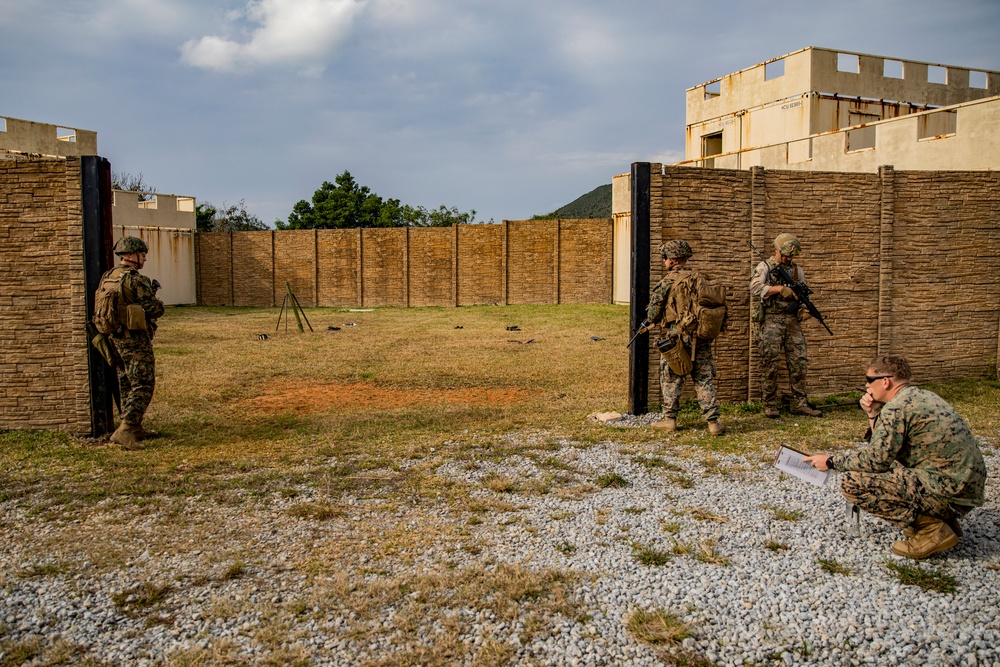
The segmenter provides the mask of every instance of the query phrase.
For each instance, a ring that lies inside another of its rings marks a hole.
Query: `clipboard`
[[[821,471],[815,468],[810,464],[803,461],[807,455],[783,444],[776,453],[773,463],[774,467],[795,477],[820,487],[824,486],[830,476],[831,470]]]

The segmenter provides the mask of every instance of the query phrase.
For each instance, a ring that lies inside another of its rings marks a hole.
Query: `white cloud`
[[[306,71],[314,73],[321,67],[317,62],[329,53],[347,34],[353,20],[364,8],[368,0],[251,0],[240,17],[254,28],[244,31],[244,39],[215,35],[210,35],[185,43],[181,48],[182,61],[193,66],[221,71],[249,69],[259,65],[282,64],[306,65]]]

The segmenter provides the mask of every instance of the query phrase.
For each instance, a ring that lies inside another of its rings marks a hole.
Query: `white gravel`
[[[1000,665],[1000,540],[996,449],[983,446],[990,474],[986,505],[973,511],[963,523],[966,535],[955,549],[922,563],[922,568],[947,573],[959,582],[956,593],[938,593],[900,584],[886,563],[911,564],[890,552],[898,531],[871,516],[863,516],[860,537],[844,531],[844,503],[835,480],[821,489],[780,474],[759,457],[715,456],[688,448],[663,458],[678,471],[657,466],[653,455],[608,442],[586,448],[567,441],[543,456],[566,464],[565,470],[515,455],[502,462],[448,462],[437,469],[439,475],[475,485],[474,495],[506,501],[517,509],[487,515],[483,523],[470,527],[483,552],[463,555],[457,568],[496,562],[583,574],[573,591],[587,618],[557,618],[554,632],[522,642],[523,622],[499,623],[477,609],[460,612],[471,644],[496,636],[513,650],[513,665],[663,665],[664,654],[634,638],[624,627],[634,610],[665,610],[693,623],[694,634],[682,647],[717,665]],[[264,621],[260,609],[308,596],[309,578],[298,569],[281,565],[330,538],[332,522],[303,527],[304,522],[288,522],[278,506],[247,517],[245,509],[220,507],[205,521],[240,521],[247,549],[266,555],[272,566],[266,575],[223,580],[202,577],[206,554],[143,553],[114,571],[93,575],[85,564],[73,571],[26,577],[23,573],[40,564],[35,546],[52,527],[24,512],[24,504],[12,499],[0,504],[0,643],[65,642],[107,665],[155,665],[172,652],[226,641],[241,648],[246,664],[264,664],[268,659],[251,639]],[[394,649],[391,611],[384,616],[385,637],[362,646],[349,634],[352,618],[305,613],[289,632],[288,649],[306,655],[315,665],[351,665],[390,657]],[[111,598],[150,578],[152,570],[175,575],[169,622],[157,624],[121,613]],[[554,485],[550,494],[495,493],[483,483],[498,474],[524,484],[562,471],[578,483],[596,483],[601,475],[619,474],[629,485],[561,495],[566,486]],[[677,543],[694,546],[709,542],[728,565],[701,562],[690,555],[674,555],[663,565],[642,565],[635,557],[636,544],[670,553]],[[420,554],[414,569],[456,558],[442,552]],[[829,574],[820,569],[820,558],[850,569],[849,574]],[[210,606],[227,600],[236,610],[224,616],[207,614]],[[802,514],[798,521],[779,520],[770,508]],[[138,536],[150,517],[128,515]],[[548,438],[543,434],[511,434],[511,442]],[[429,510],[452,522],[462,520],[444,510]],[[25,543],[21,531],[30,526],[34,545]],[[359,518],[349,515],[338,521],[348,525]]]

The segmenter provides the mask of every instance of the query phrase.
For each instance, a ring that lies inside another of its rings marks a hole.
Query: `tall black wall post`
[[[651,172],[650,163],[632,163],[630,180],[631,191],[630,314],[630,339],[640,328],[646,314],[650,291],[650,192]],[[629,396],[628,405],[629,413],[634,415],[645,414],[648,409],[649,341],[648,332],[636,337],[629,349]]]
[[[97,156],[82,156],[81,161],[81,178],[85,285],[86,293],[86,320],[79,325],[88,328],[88,340],[94,332],[89,325],[94,309],[94,295],[101,277],[113,262],[112,243],[112,194],[110,161]],[[91,436],[101,436],[114,430],[114,417],[112,397],[112,383],[117,383],[114,370],[108,366],[98,351],[88,344],[89,380],[91,411]]]

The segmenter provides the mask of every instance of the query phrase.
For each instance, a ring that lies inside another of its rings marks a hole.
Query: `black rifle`
[[[805,307],[812,317],[816,319],[828,332],[830,335],[834,335],[824,320],[823,316],[811,301],[808,296],[814,292],[808,286],[795,280],[779,262],[774,268],[774,271],[779,283],[790,288],[795,294],[795,301]],[[747,244],[764,262],[767,259],[749,240]],[[796,313],[799,308],[795,308]]]
[[[635,335],[631,338],[626,347],[630,347],[638,336],[649,331],[657,325],[651,323],[647,317],[640,325],[640,328],[636,331]]]

